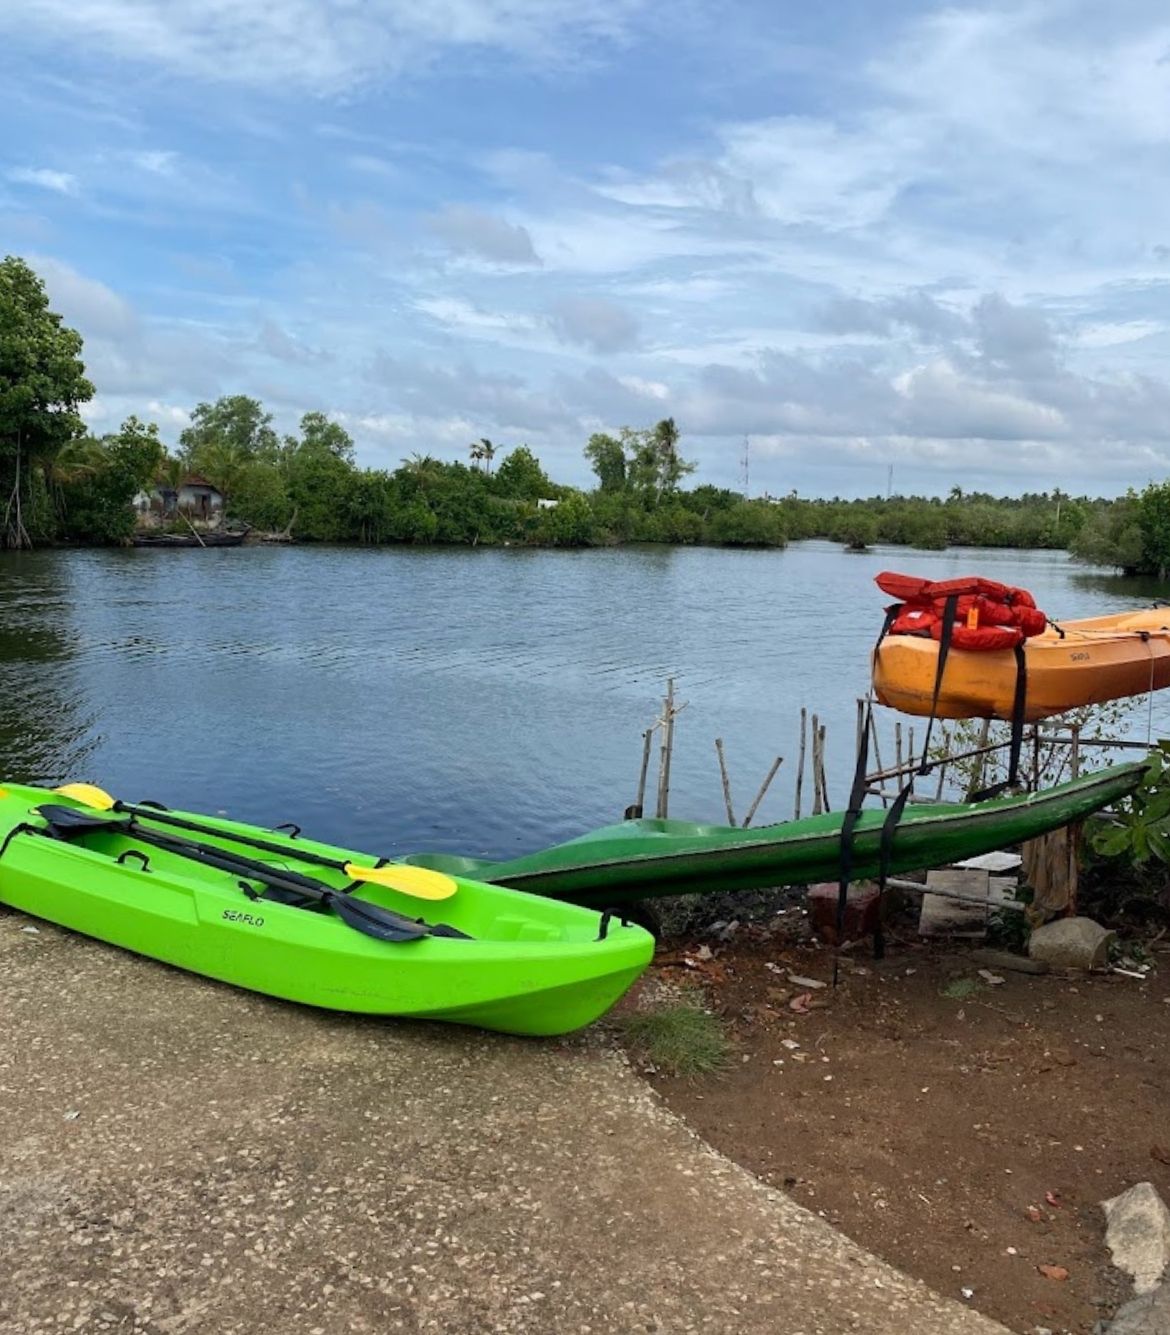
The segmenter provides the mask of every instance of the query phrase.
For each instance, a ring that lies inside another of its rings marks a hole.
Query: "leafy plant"
[[[998,751],[947,762],[946,779],[949,790],[957,799],[964,799],[972,792],[998,783],[1007,778],[1008,748],[1011,731],[1009,723],[961,720],[944,723],[938,729],[930,753],[930,760],[939,766],[949,755],[975,750],[988,745],[1000,747]],[[1066,711],[1057,722],[1059,735],[1067,737],[1075,726],[1082,735],[1108,737],[1117,733],[1133,703],[1129,701],[1113,701]],[[1033,748],[1030,735],[1026,735],[1022,766],[1031,778],[1033,756],[1038,755],[1037,786],[1045,789],[1070,777],[1071,749],[1067,742],[1053,740],[1042,728],[1038,753]],[[1089,768],[1104,757],[1101,752],[1082,742],[1080,752],[1082,767]]]
[[[1132,795],[1122,801],[1088,836],[1093,851],[1106,858],[1122,859],[1140,868],[1152,861],[1170,865],[1170,768],[1167,743],[1161,743],[1158,750],[1152,753],[1140,786]]]

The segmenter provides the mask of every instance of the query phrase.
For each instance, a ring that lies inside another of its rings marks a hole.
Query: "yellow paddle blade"
[[[103,790],[95,785],[84,783],[73,783],[55,788],[55,792],[73,799],[99,810],[111,810],[114,806],[116,800]]]
[[[380,885],[414,897],[430,900],[439,900],[449,898],[457,892],[458,886],[455,880],[447,875],[419,867],[404,865],[390,865],[378,868],[364,867],[350,863],[345,865],[345,872],[351,879]]]

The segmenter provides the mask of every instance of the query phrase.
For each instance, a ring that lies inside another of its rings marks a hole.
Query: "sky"
[[[945,493],[954,485],[1009,494],[1045,488],[1111,496],[1170,472],[1170,16],[1153,0],[953,5],[844,0],[817,6],[781,0],[243,0],[24,0],[0,7],[0,252],[22,255],[44,276],[53,304],[82,335],[96,398],[86,411],[93,431],[113,430],[130,413],[155,420],[173,443],[194,404],[237,392],[259,397],[285,431],[307,410],[325,411],[350,431],[363,465],[392,468],[414,452],[467,460],[471,440],[533,447],[556,480],[586,486],[588,435],[674,416],[698,480],[743,489],[746,441],[750,494],[867,495],[895,491]]]

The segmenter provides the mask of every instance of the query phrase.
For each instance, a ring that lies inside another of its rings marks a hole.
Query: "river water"
[[[145,797],[267,824],[296,820],[321,838],[392,854],[427,849],[509,857],[614,820],[634,798],[643,730],[655,717],[668,673],[687,705],[677,722],[670,814],[721,820],[723,801],[713,740],[723,737],[736,805],[741,814],[777,753],[786,761],[755,822],[791,817],[800,707],[818,712],[827,725],[830,792],[835,804],[846,794],[852,769],[856,697],[867,688],[868,651],[880,626],[884,599],[871,577],[889,568],[946,578],[975,572],[1029,589],[1052,616],[1085,616],[1141,605],[1166,590],[1073,565],[1063,553],[971,550],[927,553],[888,548],[854,556],[831,544],[808,542],[782,552],[645,547],[590,551],[271,547],[203,551],[89,550],[0,555],[0,779],[52,784],[85,778],[130,801]],[[1154,732],[1170,732],[1170,691],[1155,701]],[[1145,737],[1148,707],[1136,701],[1129,729]]]

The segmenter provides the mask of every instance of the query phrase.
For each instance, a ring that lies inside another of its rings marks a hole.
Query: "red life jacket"
[[[875,577],[878,587],[900,601],[891,611],[894,615],[887,633],[919,635],[941,640],[947,602],[952,596],[957,600],[951,639],[953,648],[976,651],[986,651],[1015,648],[1027,638],[1040,634],[1047,626],[1046,615],[1037,609],[1033,597],[1025,590],[978,577],[970,577],[945,581],[930,581],[920,577],[884,571]]]

